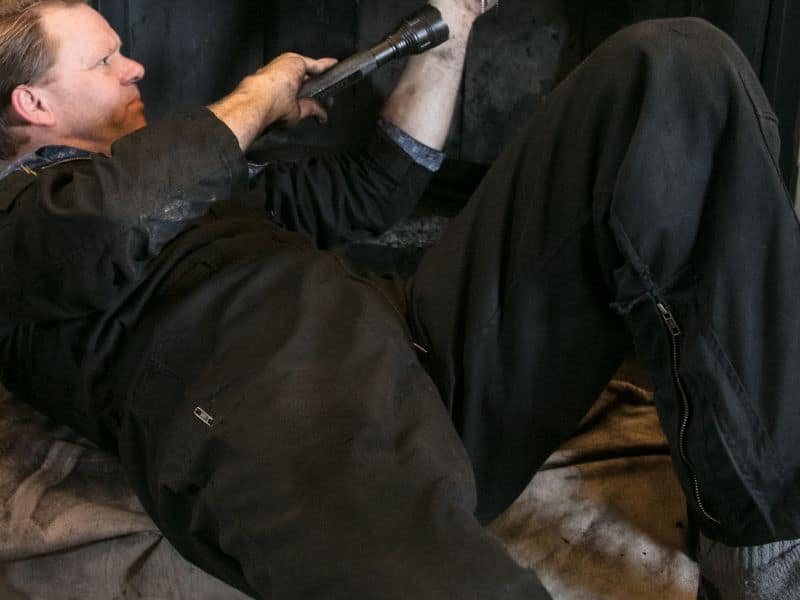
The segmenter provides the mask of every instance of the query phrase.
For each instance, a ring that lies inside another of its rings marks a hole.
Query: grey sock
[[[713,600],[718,598],[728,600],[800,600],[800,540],[782,541],[759,546],[743,547],[730,547],[701,536],[697,557],[702,579],[698,597]]]

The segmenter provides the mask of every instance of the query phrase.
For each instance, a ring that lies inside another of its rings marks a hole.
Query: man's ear
[[[55,116],[52,111],[49,103],[47,99],[40,89],[34,86],[26,85],[19,85],[12,91],[11,98],[11,107],[20,125],[34,125],[38,126],[49,127],[55,124]]]

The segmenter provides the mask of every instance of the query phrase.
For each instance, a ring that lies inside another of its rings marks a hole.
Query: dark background
[[[782,166],[788,182],[793,185],[795,124],[800,90],[800,0],[502,0],[499,11],[481,20],[474,31],[458,113],[447,148],[450,165],[489,163],[541,94],[546,93],[603,39],[621,27],[645,18],[688,15],[705,17],[732,35],[752,62],[780,118],[783,141]],[[169,0],[96,0],[92,2],[122,35],[126,54],[144,63],[148,73],[142,87],[151,120],[182,106],[210,103],[232,90],[238,81],[279,53],[290,50],[316,56],[344,57],[383,38],[403,17],[422,4],[419,0]],[[376,113],[402,66],[393,65],[337,97],[327,128],[308,122],[280,139],[311,149],[355,141],[370,128]]]

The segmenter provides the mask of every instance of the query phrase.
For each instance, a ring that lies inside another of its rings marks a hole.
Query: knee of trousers
[[[727,34],[703,19],[692,17],[648,20],[624,28],[607,39],[596,51],[598,58],[607,62],[607,72],[629,77],[632,72],[646,73],[649,80],[655,75],[675,86],[689,86],[697,91],[699,83],[704,88],[710,85],[716,87],[738,80],[738,73],[751,68],[747,59],[736,44]]]

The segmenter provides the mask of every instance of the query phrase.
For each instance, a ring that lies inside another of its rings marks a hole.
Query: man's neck
[[[25,132],[25,137],[29,137],[29,141],[21,147],[14,157],[9,160],[13,162],[36,151],[45,146],[66,146],[76,148],[94,153],[100,153],[110,155],[110,148],[106,147],[100,147],[99,143],[68,137],[51,135],[47,136],[36,135],[29,132]]]

